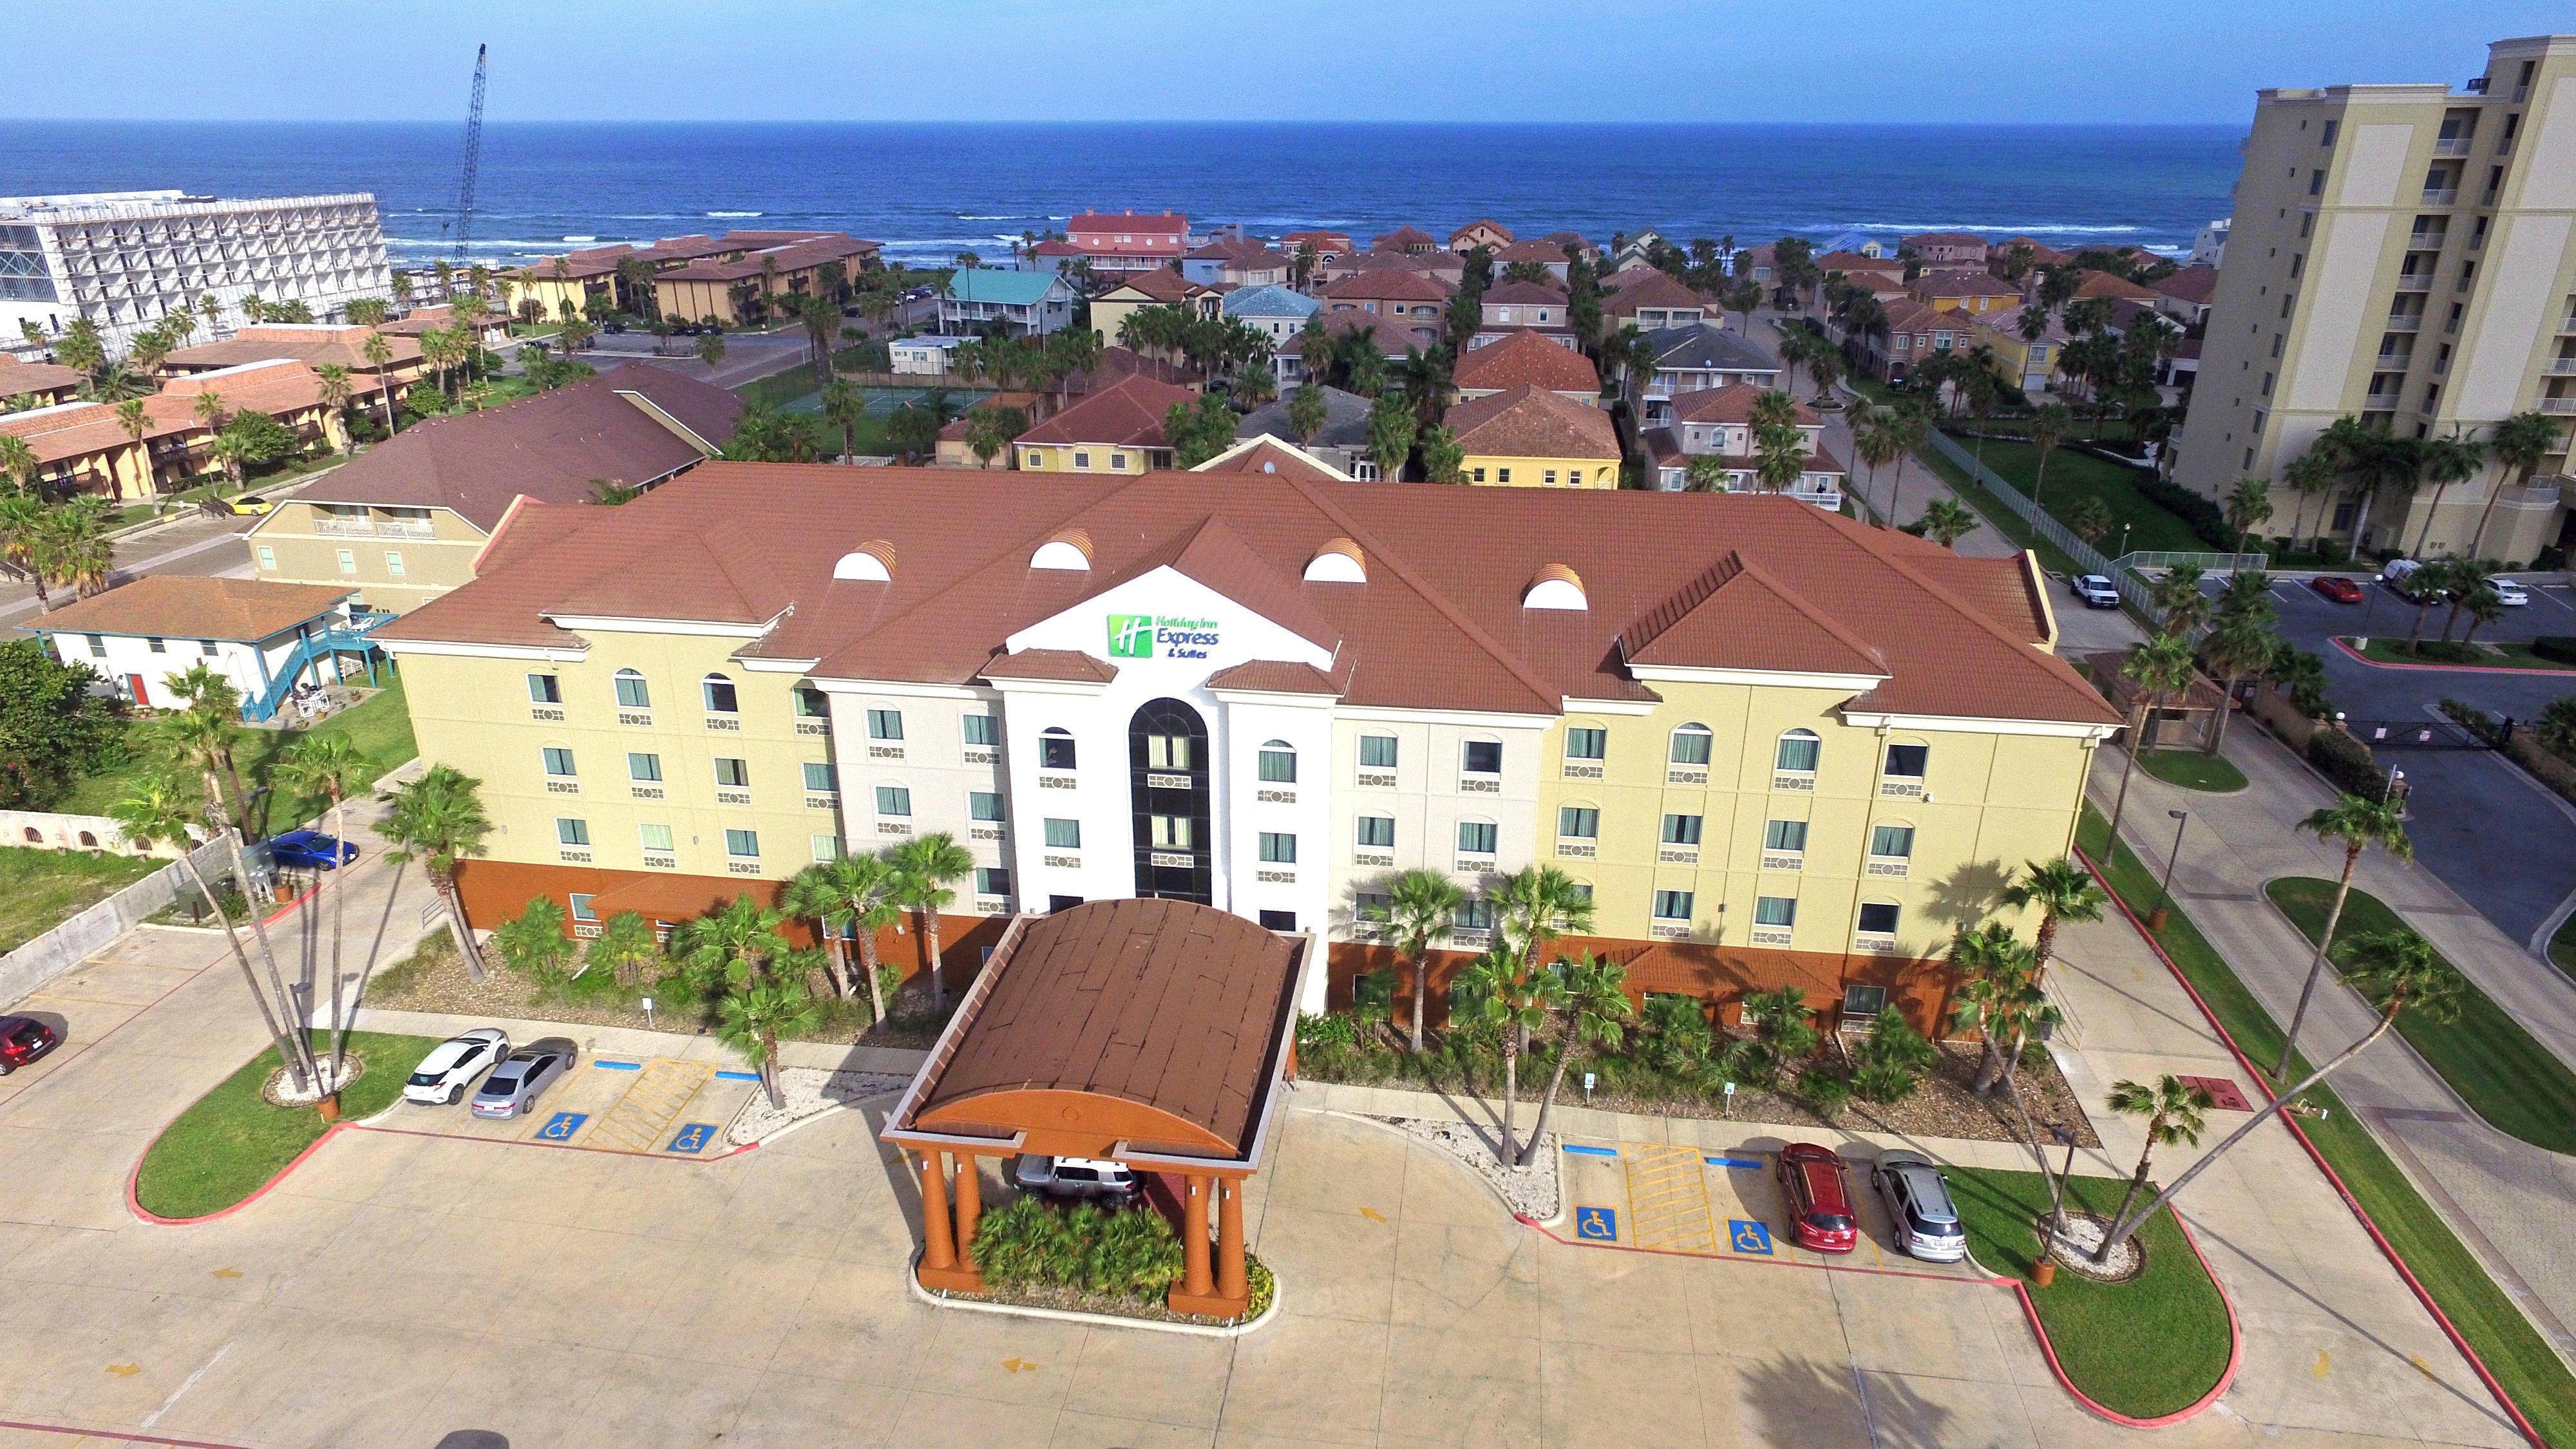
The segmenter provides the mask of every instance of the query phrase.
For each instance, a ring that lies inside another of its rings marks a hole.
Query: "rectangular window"
[[[389,550],[384,555],[386,569],[389,577],[398,579],[406,576],[402,553]]]
[[[843,853],[843,842],[837,834],[829,832],[817,832],[808,837],[812,859],[820,864],[839,859]]]
[[[904,739],[902,716],[900,710],[871,708],[867,712],[867,719],[869,739],[885,741],[900,741]]]
[[[1794,898],[1761,896],[1756,899],[1755,922],[1756,926],[1785,928],[1794,926],[1797,902]]]
[[[576,773],[573,754],[567,747],[543,747],[541,751],[545,772],[549,777],[566,778],[574,777]]]
[[[1007,897],[1012,889],[1009,869],[997,867],[979,867],[976,871],[976,891],[978,895],[989,897]]]
[[[1076,451],[1074,455],[1074,467],[1080,469],[1087,469],[1090,465],[1090,454],[1086,451]]]
[[[1263,746],[1258,753],[1258,779],[1265,783],[1295,783],[1297,776],[1295,751],[1281,742],[1274,741]]]
[[[160,637],[152,637],[148,639],[148,651],[155,654],[166,653],[166,640]]]
[[[829,717],[828,699],[820,690],[807,686],[798,686],[791,691],[792,711],[798,718],[825,719]]]
[[[1453,914],[1453,923],[1458,930],[1491,930],[1495,921],[1495,914],[1492,902],[1479,897],[1469,899],[1461,903]]]
[[[210,639],[201,639],[199,641],[201,655],[205,657],[216,657],[220,651],[216,640]]]
[[[1003,797],[997,792],[970,792],[970,819],[979,822],[1001,822],[1004,818]]]
[[[802,767],[804,787],[807,792],[817,794],[831,794],[837,791],[836,771],[832,764],[825,762],[803,762]]]
[[[1052,771],[1070,771],[1076,768],[1076,743],[1070,734],[1060,729],[1052,729],[1043,733],[1040,738],[1041,752],[1040,768]]]
[[[543,673],[531,673],[526,676],[529,695],[532,702],[538,704],[560,704],[562,699],[558,675]]]
[[[1794,773],[1812,773],[1817,769],[1821,742],[1819,737],[1807,731],[1799,730],[1782,735],[1775,754],[1775,767],[1778,771]]]
[[[717,757],[712,761],[716,783],[720,788],[747,789],[749,785],[747,760],[730,757]]]
[[[354,576],[356,572],[354,552],[346,548],[335,551],[339,570],[345,576]]]
[[[1786,852],[1804,852],[1810,823],[1802,820],[1773,820],[1766,823],[1764,848],[1771,851]]]
[[[2330,147],[2335,143],[2339,130],[2339,120],[2330,119],[2325,121],[2321,129],[2320,145]]]
[[[1357,817],[1356,844],[1363,849],[1392,849],[1395,838],[1395,819],[1385,816],[1362,815]]]
[[[1713,740],[1713,734],[1704,727],[1685,726],[1673,732],[1669,753],[1669,762],[1676,765],[1704,767],[1710,763]]]
[[[1150,843],[1156,849],[1189,850],[1194,849],[1194,823],[1190,817],[1170,814],[1157,814],[1150,817]]]
[[[1110,468],[1114,471],[1123,470],[1128,456],[1122,451],[1113,451],[1110,455]]]
[[[104,642],[104,636],[97,634],[87,634],[85,638],[90,656],[96,658],[105,658],[108,652]]]
[[[674,851],[674,839],[671,827],[667,824],[646,822],[639,824],[639,842],[643,850],[650,852],[668,854]]]
[[[1565,757],[1570,760],[1600,761],[1606,757],[1606,729],[1598,727],[1570,727],[1566,730]]]
[[[1543,471],[1543,486],[1555,487],[1557,477],[1556,470],[1551,468]]]
[[[595,898],[593,894],[573,893],[568,895],[571,919],[577,922],[594,923],[599,919],[593,907]]]
[[[560,817],[556,820],[559,844],[569,847],[586,847],[591,842],[585,819]]]
[[[1565,806],[1560,808],[1558,837],[1565,839],[1592,840],[1598,837],[1598,809],[1590,807]]]
[[[710,713],[723,714],[733,714],[738,712],[738,698],[736,688],[731,681],[720,676],[711,676],[702,682],[702,697],[705,710]]]
[[[1662,817],[1662,842],[1669,845],[1698,846],[1702,840],[1703,817],[1695,814],[1667,814]]]
[[[651,708],[648,684],[642,675],[629,671],[619,671],[614,680],[616,702],[621,709],[642,710]]]
[[[1883,824],[1874,827],[1870,853],[1874,856],[1889,858],[1910,858],[1914,841],[1915,830],[1912,826]]]
[[[1461,822],[1458,831],[1458,848],[1463,854],[1495,854],[1498,841],[1498,825],[1490,822]]]
[[[1896,929],[1899,917],[1899,906],[1893,903],[1864,903],[1859,909],[1857,929],[1858,933],[1868,935],[1891,935]]]
[[[1886,1005],[1886,991],[1884,987],[1854,983],[1846,986],[1840,1014],[1847,1020],[1865,1020],[1875,1018]]]
[[[1357,920],[1365,922],[1384,922],[1392,911],[1392,895],[1376,892],[1359,891],[1354,893],[1354,915]]]
[[[995,717],[987,714],[969,714],[962,717],[963,740],[966,745],[977,747],[998,747],[998,723]]]
[[[1298,926],[1295,912],[1264,909],[1257,912],[1258,923],[1263,929],[1283,933],[1294,933]]]
[[[631,781],[643,783],[659,783],[664,779],[659,754],[630,752],[628,756],[630,776]]]
[[[1186,771],[1192,768],[1193,754],[1191,737],[1185,735],[1148,735],[1146,742],[1147,765],[1149,769],[1167,771]]]
[[[910,793],[908,787],[882,785],[875,787],[876,812],[881,816],[908,817],[912,814]]]
[[[1048,848],[1072,850],[1081,848],[1080,822],[1076,819],[1048,818],[1044,820],[1044,843]]]
[[[1928,746],[1917,744],[1890,744],[1886,753],[1885,775],[1890,778],[1920,780],[1924,776],[1928,758]]]
[[[1262,863],[1283,864],[1294,864],[1297,858],[1296,837],[1293,833],[1260,832],[1258,846]]]
[[[1687,921],[1693,918],[1694,891],[1658,889],[1653,894],[1653,917],[1658,920],[1673,921]]]
[[[1393,736],[1363,734],[1359,738],[1359,762],[1362,768],[1391,770],[1396,768],[1398,755],[1398,740]]]
[[[1502,744],[1497,741],[1466,741],[1462,749],[1462,771],[1472,774],[1500,774],[1502,762]]]
[[[272,546],[261,545],[257,549],[258,566],[263,571],[275,571],[278,566]]]
[[[730,828],[725,831],[727,856],[738,859],[756,859],[761,855],[756,831]]]

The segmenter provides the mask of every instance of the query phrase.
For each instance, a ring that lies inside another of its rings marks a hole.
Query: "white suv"
[[[505,1032],[495,1027],[469,1031],[435,1047],[406,1081],[402,1093],[407,1101],[430,1105],[455,1103],[461,1099],[474,1078],[507,1057],[512,1048]]]

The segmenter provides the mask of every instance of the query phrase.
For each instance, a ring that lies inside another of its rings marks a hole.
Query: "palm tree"
[[[1500,938],[1518,948],[1523,974],[1536,974],[1544,949],[1562,934],[1586,934],[1594,928],[1595,910],[1591,890],[1552,864],[1527,867],[1504,878],[1492,894]]]
[[[2497,463],[2515,475],[2518,483],[2526,486],[2539,465],[2563,446],[2557,424],[2547,414],[2527,412],[2511,416],[2497,424],[2487,445],[2488,453]],[[2491,491],[2474,534],[2469,552],[2472,557],[2480,556],[2483,535],[2493,509],[2502,494],[2503,480]]]
[[[2469,984],[2420,936],[2404,929],[2359,937],[2352,944],[2350,982],[2381,1009],[2377,1020],[2364,1035],[2274,1099],[2198,1160],[2143,1209],[2115,1221],[2105,1241],[2114,1247],[2176,1196],[2193,1179],[2261,1125],[2344,1066],[2391,1029],[2401,1011],[2411,1008],[2432,1022],[2456,1021]]]
[[[284,1024],[293,1018],[291,999],[282,997],[273,1003],[251,962],[227,910],[198,867],[193,854],[194,841],[188,832],[194,808],[183,785],[175,779],[145,780],[136,784],[125,798],[110,806],[107,813],[135,846],[146,848],[166,840],[181,849],[180,863],[220,927],[277,1052],[290,1071],[297,1070],[301,1059]]]
[[[2229,526],[2238,532],[2240,538],[2239,553],[2251,552],[2251,532],[2274,515],[2274,507],[2270,498],[2270,485],[2263,477],[2249,476],[2238,479],[2223,500],[2223,514]]]
[[[790,949],[779,928],[787,918],[783,910],[763,908],[747,894],[737,894],[719,908],[684,923],[673,933],[672,953],[700,987],[709,994],[729,988],[755,987],[775,984],[774,963]]]
[[[696,354],[701,363],[712,371],[720,365],[726,355],[727,347],[724,335],[719,332],[708,332],[701,335],[696,346]]]
[[[2088,871],[2071,857],[2063,856],[2046,862],[2026,861],[2023,870],[2008,882],[1998,899],[2013,909],[2039,909],[2042,917],[2033,940],[2036,979],[2042,979],[2053,957],[2057,932],[2062,922],[2092,923],[2102,919],[2108,898]]]
[[[483,854],[492,824],[479,798],[479,781],[441,763],[387,796],[392,809],[377,830],[390,847],[386,857],[397,862],[421,859],[446,909],[449,928],[474,985],[484,982],[484,964],[464,914],[455,876],[459,863],[469,857]]]
[[[2429,532],[2448,486],[2474,478],[2482,468],[2485,450],[2482,445],[2458,437],[2428,440],[2422,446],[2421,478],[2435,484],[2433,496],[2413,554],[2420,559],[2429,539]]]
[[[2043,506],[2046,467],[2052,453],[2064,440],[2072,427],[2072,413],[2064,404],[2051,402],[2037,409],[2029,425],[2028,436],[2038,455],[2032,497],[2034,506]]]
[[[352,374],[344,364],[326,363],[315,368],[318,396],[334,420],[341,417],[353,393]],[[350,443],[344,427],[341,440],[341,451],[345,454],[350,451]]]
[[[58,582],[72,584],[78,596],[87,597],[106,591],[113,579],[114,545],[107,532],[114,512],[106,499],[86,493],[51,511],[46,518],[40,544],[41,565]]]
[[[1566,990],[1561,980],[1551,972],[1534,975],[1524,972],[1506,945],[1497,947],[1479,958],[1465,974],[1466,998],[1473,1020],[1496,1029],[1504,1067],[1504,1087],[1497,1160],[1508,1168],[1519,1161],[1515,1124],[1518,1064],[1530,1031],[1543,1028]]]
[[[2213,1101],[2203,1088],[2185,1085],[2177,1076],[2165,1074],[2152,1085],[2129,1080],[2115,1081],[2106,1103],[2115,1114],[2148,1118],[2141,1154],[2112,1223],[2123,1220],[2148,1179],[2152,1154],[2157,1147],[2179,1143],[2196,1146],[2205,1130]],[[2106,1263],[2113,1244],[2108,1233],[2093,1255],[2095,1264]]]
[[[1562,1039],[1558,1057],[1528,1139],[1522,1146],[1516,1165],[1526,1168],[1532,1165],[1552,1110],[1573,1059],[1588,1045],[1616,1052],[1623,1043],[1625,1022],[1634,1012],[1626,992],[1624,967],[1586,952],[1577,959],[1559,961],[1554,968],[1563,986],[1555,1004],[1561,1021]]]
[[[2130,721],[2128,747],[2105,846],[2106,854],[2117,853],[2117,833],[2136,760],[2145,748],[2146,729],[2155,711],[2187,690],[2196,670],[2189,644],[2177,634],[2156,634],[2134,649],[2122,667],[2122,674],[2137,688],[2137,702]]]
[[[2282,483],[2299,496],[2300,500],[2291,535],[2293,548],[2298,546],[2309,498],[2328,492],[2337,480],[2338,472],[2331,448],[2312,446],[2284,469]],[[2326,519],[2321,515],[2318,526],[2321,534]]]
[[[2038,959],[2034,950],[2020,942],[2002,922],[1991,922],[1976,932],[1961,926],[1956,932],[1947,958],[1958,978],[1952,1024],[1959,1029],[1980,1031],[1983,1043],[1972,1092],[1989,1093],[2010,1075],[2026,1036],[2034,1027],[2056,1018],[2056,1010],[2037,983]]]
[[[2413,853],[2401,806],[2385,798],[2376,801],[2345,793],[2332,805],[2318,809],[2298,824],[2297,829],[2316,835],[2322,841],[2341,843],[2345,854],[2333,901],[2320,935],[2273,1074],[2276,1080],[2287,1078],[2310,1001],[2325,964],[2360,861],[2366,851],[2375,847],[2401,863],[2413,860]]]
[[[1866,469],[1866,477],[1873,488],[1876,470],[1892,463],[1901,467],[1903,458],[1909,449],[1905,440],[1905,426],[1898,409],[1864,411],[1852,419],[1853,453]],[[1892,496],[1890,513],[1882,516],[1882,526],[1892,526],[1899,521],[1893,515],[1894,498]]]
[[[852,988],[845,955],[836,934],[836,927],[851,914],[835,886],[824,876],[830,865],[847,856],[828,862],[819,862],[804,869],[791,878],[782,892],[778,903],[787,916],[812,922],[817,940],[824,945],[826,968],[837,996],[847,999]]]
[[[2217,722],[2204,749],[2206,754],[2215,758],[2222,750],[2238,690],[2243,680],[2270,665],[2278,649],[2277,610],[2268,598],[2269,578],[2260,572],[2238,574],[2231,581],[2211,630],[2201,641],[2201,653],[2211,670],[2225,681]]]
[[[613,912],[603,923],[586,950],[582,970],[604,965],[619,985],[632,986],[640,979],[643,969],[662,958],[662,950],[651,923],[636,911]]]
[[[986,467],[992,466],[993,460],[1010,448],[1013,441],[1030,427],[1027,414],[1017,406],[987,403],[974,409],[968,414],[965,425],[965,443]]]
[[[717,1035],[720,1042],[753,1064],[773,1111],[784,1111],[786,1103],[777,1076],[780,1039],[785,1036],[811,1033],[819,1023],[819,1008],[810,998],[781,982],[761,982],[745,986],[725,996],[719,1004]]]
[[[1400,874],[1387,885],[1385,905],[1364,907],[1363,916],[1382,926],[1381,937],[1401,958],[1412,963],[1412,992],[1409,1049],[1419,1055],[1424,1049],[1425,1005],[1428,996],[1432,945],[1449,931],[1467,894],[1445,873],[1416,868]]]
[[[143,444],[152,423],[142,399],[129,399],[115,405],[114,412],[118,428],[136,448],[141,467],[141,480],[146,496],[158,491],[158,481],[150,454]]]
[[[29,490],[0,495],[0,558],[26,573],[34,586],[40,613],[50,611],[50,600],[47,587],[50,577],[51,510],[42,498]],[[13,438],[0,438],[0,442],[19,441]]]
[[[394,432],[394,417],[388,369],[393,354],[390,341],[377,331],[371,331],[361,348],[360,354],[364,361],[375,369],[382,404],[384,423],[388,436]]]
[[[302,795],[322,795],[330,803],[333,838],[346,841],[345,808],[347,794],[369,784],[371,763],[347,734],[311,734],[294,741],[281,755],[275,782]],[[352,1022],[344,1015],[341,957],[347,891],[344,884],[331,891],[333,910],[330,926],[330,1029],[333,1043],[330,1069],[323,1079],[335,1094],[343,1079],[347,1035]],[[327,873],[333,880],[345,873],[337,870]]]
[[[1732,471],[1726,458],[1718,454],[1697,454],[1691,456],[1685,466],[1685,490],[1691,492],[1716,493],[1728,491]]]
[[[0,435],[0,477],[5,477],[13,490],[24,493],[31,490],[40,465],[32,446],[23,438],[13,435]]]
[[[1776,328],[1777,336],[1775,349],[1785,369],[1786,390],[1794,394],[1796,371],[1815,353],[1817,343],[1814,334],[1799,326],[1781,326]]]
[[[1978,524],[1977,516],[1955,498],[1935,498],[1927,507],[1921,521],[1925,538],[1955,551],[1958,541],[1975,530]]]
[[[966,877],[975,868],[972,856],[945,831],[907,840],[886,854],[898,877],[889,895],[898,906],[914,911],[931,988],[933,1013],[944,1010],[946,1003],[939,911],[956,897],[949,884]]]
[[[887,1010],[879,983],[881,971],[877,949],[877,931],[899,919],[903,908],[896,898],[899,872],[887,859],[879,855],[842,856],[812,868],[818,879],[830,886],[840,903],[840,913],[833,919],[850,923],[874,1022],[884,1022]]]
[[[824,383],[819,396],[819,405],[824,417],[840,429],[843,443],[842,455],[845,459],[855,454],[855,430],[866,414],[866,398],[857,385],[846,379],[835,377]]]

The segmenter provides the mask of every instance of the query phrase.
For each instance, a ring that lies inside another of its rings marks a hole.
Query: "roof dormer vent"
[[[1352,539],[1337,536],[1323,543],[1304,569],[1303,577],[1306,582],[1366,583],[1367,579],[1363,552]]]
[[[896,556],[893,544],[881,539],[872,539],[863,543],[855,550],[842,556],[835,565],[832,577],[836,580],[891,582],[891,572]]]
[[[1092,543],[1086,531],[1077,527],[1061,530],[1040,546],[1032,555],[1029,566],[1033,569],[1088,571],[1092,564]]]
[[[1588,610],[1588,603],[1580,577],[1570,567],[1557,563],[1548,563],[1538,570],[1523,596],[1523,608],[1533,610]]]

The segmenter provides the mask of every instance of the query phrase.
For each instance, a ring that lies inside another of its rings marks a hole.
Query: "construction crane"
[[[479,45],[473,76],[459,187],[457,215],[453,233],[452,266],[462,272],[468,265],[468,245],[471,233],[477,181],[485,96],[488,45]]]

